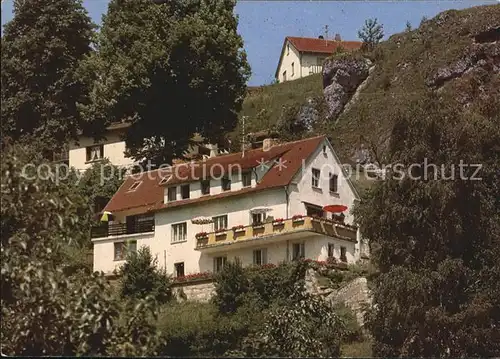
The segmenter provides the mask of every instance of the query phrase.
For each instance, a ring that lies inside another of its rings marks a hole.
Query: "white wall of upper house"
[[[301,60],[299,51],[287,40],[284,46],[278,73],[278,80],[280,83],[283,82],[297,79],[301,77]],[[285,73],[286,71],[286,77],[284,73]]]
[[[126,148],[125,143],[121,138],[120,134],[112,132],[107,134],[105,139],[96,143],[95,143],[93,138],[83,137],[79,138],[78,144],[72,143],[69,144],[69,166],[73,167],[78,170],[85,170],[92,166],[96,161],[89,160],[87,153],[87,148],[89,147],[102,145],[103,152],[102,154],[102,158],[106,158],[113,164],[117,166],[130,166],[134,163],[133,159],[125,156],[125,152]]]
[[[308,76],[315,73],[321,73],[324,60],[329,56],[325,54],[319,54],[304,52],[301,53],[287,40],[283,49],[281,61],[278,73],[278,80],[280,83]],[[286,76],[283,74],[286,70]]]

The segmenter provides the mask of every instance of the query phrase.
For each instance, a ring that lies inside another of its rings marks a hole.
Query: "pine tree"
[[[86,102],[87,90],[81,81],[77,81],[75,73],[81,59],[91,52],[91,42],[93,25],[80,0],[24,0],[14,2],[14,18],[5,25],[2,46],[1,60],[2,64],[1,83],[1,91],[2,107],[1,112],[3,140],[7,139],[16,140],[31,136],[43,141],[48,150],[53,150],[70,138],[75,138],[79,129],[85,127],[76,104]]]
[[[237,20],[233,14],[235,0],[202,0],[187,2],[174,1],[170,2],[143,0],[111,0],[98,40],[97,52],[85,64],[85,74],[94,74],[91,105],[86,108],[87,116],[104,121],[118,121],[127,120],[133,123],[126,136],[126,142],[132,157],[138,160],[150,160],[155,164],[169,163],[173,157],[181,156],[194,132],[199,133],[209,140],[217,140],[221,134],[234,128],[244,95],[249,71],[241,37],[237,33]]]
[[[373,19],[369,19],[365,20],[365,23],[362,29],[358,31],[358,36],[362,41],[365,47],[369,49],[373,48],[376,44],[380,42],[384,35],[383,29],[383,25],[379,24],[377,18]]]
[[[381,271],[373,292],[374,306],[367,323],[374,339],[374,356],[388,357],[403,356],[437,356],[441,357],[500,356],[500,262],[500,190],[497,177],[500,169],[498,114],[494,117],[482,116],[473,110],[463,111],[459,105],[450,100],[447,107],[434,96],[418,100],[407,107],[394,127],[390,147],[391,162],[399,164],[398,171],[389,172],[385,180],[377,185],[358,211],[361,228],[371,243],[373,259]],[[482,166],[477,175],[475,163]]]

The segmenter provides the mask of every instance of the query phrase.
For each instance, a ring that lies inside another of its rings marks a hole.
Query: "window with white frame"
[[[184,277],[185,274],[184,269],[184,262],[174,263],[175,273],[176,277]]]
[[[227,257],[225,256],[221,256],[219,257],[215,257],[213,261],[214,261],[214,273],[217,273],[221,271],[227,262]]]
[[[137,250],[137,241],[129,241],[125,242],[115,242],[114,245],[114,260],[117,261],[121,260],[125,260],[127,255],[130,253],[136,252]]]
[[[223,215],[221,216],[217,216],[213,217],[214,229],[216,231],[229,228],[228,227],[228,217],[227,215]]]
[[[177,197],[177,188],[175,187],[169,187],[167,190],[167,198],[169,202],[172,201],[176,201]]]
[[[95,145],[86,147],[86,162],[90,162],[102,159],[104,158],[104,145],[100,144],[102,145]]]
[[[188,223],[184,222],[183,223],[179,223],[175,224],[172,225],[172,242],[179,242],[187,240],[187,224]]]
[[[206,195],[210,194],[210,180],[202,180],[201,183],[201,193],[202,195]]]
[[[291,75],[293,78],[295,71],[295,69],[294,62],[292,62],[291,67]]]
[[[188,184],[181,186],[181,198],[184,199],[189,199],[190,197],[190,185]]]
[[[266,218],[266,213],[262,212],[258,212],[260,213],[252,213],[252,225],[256,225],[263,224]]]
[[[225,175],[221,180],[221,186],[223,191],[229,191],[231,188],[231,180],[229,176],[227,175]]]
[[[289,55],[290,50],[290,46],[291,45],[287,44],[287,48],[286,55]]]
[[[331,173],[329,175],[329,188],[330,192],[335,193],[339,192],[338,191],[338,175]]]
[[[319,169],[313,168],[312,171],[312,187],[317,188],[319,188],[319,184],[320,176],[321,173]]]
[[[292,247],[292,258],[293,260],[297,260],[305,257],[305,243],[303,242],[299,243],[294,243]]]
[[[251,172],[245,172],[243,173],[242,174],[242,185],[243,187],[247,187],[251,186]]]
[[[340,249],[340,260],[343,262],[347,262],[346,251],[346,247],[341,246]]]
[[[328,243],[328,256],[329,258],[333,258],[334,256],[334,244],[332,243]]]
[[[253,250],[253,264],[256,265],[262,265],[267,264],[267,249],[263,248],[265,249],[261,249]]]

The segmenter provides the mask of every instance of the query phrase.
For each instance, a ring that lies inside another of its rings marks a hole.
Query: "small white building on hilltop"
[[[353,224],[353,216],[349,211],[360,198],[349,179],[345,176],[338,158],[326,137],[320,136],[299,141],[280,144],[271,139],[266,139],[261,148],[209,158],[203,161],[178,164],[166,170],[156,170],[128,177],[104,209],[114,214],[114,221],[107,226],[93,228],[94,270],[110,274],[124,263],[127,252],[136,250],[141,246],[148,246],[156,257],[159,265],[175,276],[220,270],[225,262],[239,258],[244,266],[281,262],[301,258],[323,261],[333,257],[340,262],[352,263],[358,261],[366,249],[361,245],[359,229]],[[322,207],[333,204],[346,205],[349,209],[342,218],[324,211]]]
[[[127,130],[132,124],[125,122],[111,123],[107,128],[103,138],[96,142],[92,137],[80,136],[77,142],[70,142],[67,157],[69,166],[81,171],[88,169],[94,164],[106,159],[112,164],[119,167],[130,168],[136,163],[132,158],[126,156],[126,143],[124,139]],[[205,144],[201,136],[195,135],[192,140],[197,144],[189,147],[186,153],[186,157],[212,157],[228,151],[223,148],[215,144]]]
[[[350,51],[361,48],[362,43],[358,41],[342,41],[340,35],[336,34],[335,40],[326,40],[321,36],[318,38],[292,37],[286,37],[284,41],[275,75],[276,80],[280,83],[308,76],[315,73],[321,73],[322,69],[323,63],[327,57],[333,54],[341,48],[345,51]]]

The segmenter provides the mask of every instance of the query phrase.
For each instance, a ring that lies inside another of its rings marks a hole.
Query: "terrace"
[[[130,224],[125,223],[111,224],[103,224],[99,226],[95,226],[91,228],[91,239],[100,238],[120,236],[126,235],[147,233],[154,232],[155,228],[155,223],[154,219],[149,220],[137,222]]]
[[[242,226],[236,226],[231,228],[208,233],[198,233],[196,236],[196,250],[199,250],[212,252],[227,246],[236,247],[243,247],[247,244],[252,245],[255,240],[284,240],[302,237],[306,234],[315,235],[323,235],[357,243],[357,227],[344,224],[340,221],[336,221],[323,218],[303,216],[294,216],[293,218],[283,219],[276,219],[272,222]]]

